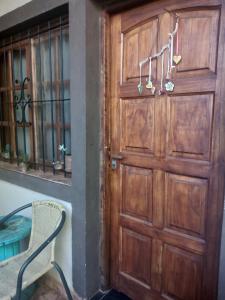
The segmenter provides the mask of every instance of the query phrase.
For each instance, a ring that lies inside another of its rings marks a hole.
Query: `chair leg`
[[[73,300],[72,296],[70,291],[66,280],[63,272],[59,265],[54,261],[52,262],[51,262],[55,268],[58,272],[60,276],[62,282],[67,295],[68,300]]]
[[[22,287],[22,277],[20,276],[18,276],[17,285],[16,293],[15,300],[20,300],[21,299]]]

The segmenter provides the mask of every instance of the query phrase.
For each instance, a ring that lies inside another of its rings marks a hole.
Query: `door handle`
[[[117,160],[121,160],[125,157],[119,154],[112,154],[111,157],[111,159]]]
[[[111,166],[112,170],[116,170],[117,168],[117,162],[118,160],[122,160],[124,157],[122,155],[118,154],[112,154],[111,157]]]

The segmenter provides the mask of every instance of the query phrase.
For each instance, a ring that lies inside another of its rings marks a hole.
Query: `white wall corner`
[[[0,16],[2,16],[16,9],[17,8],[22,6],[28,3],[29,2],[33,1],[31,0],[15,0],[17,1],[13,0],[0,0]]]

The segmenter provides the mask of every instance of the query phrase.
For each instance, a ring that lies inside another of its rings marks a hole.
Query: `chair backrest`
[[[32,253],[44,242],[48,239],[51,234],[57,229],[62,219],[62,212],[65,211],[63,206],[53,201],[34,201],[32,204],[32,228],[29,246],[28,251]],[[40,262],[42,264],[46,265],[54,261],[55,238],[42,252],[35,260]]]

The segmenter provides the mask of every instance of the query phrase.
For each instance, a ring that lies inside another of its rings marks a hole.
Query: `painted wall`
[[[15,0],[17,1],[13,0],[0,0],[0,16],[1,16],[19,7],[24,5],[29,2],[33,0]]]
[[[62,268],[64,272],[69,285],[71,287],[73,286],[72,279],[72,214],[72,207],[70,203],[39,193],[9,183],[4,181],[0,180],[0,214],[3,215],[15,209],[16,208],[35,200],[54,200],[60,203],[65,207],[67,216],[66,221],[64,227],[62,231],[58,237],[56,245],[56,260]],[[32,1],[33,0],[0,0],[0,16],[5,14]],[[31,218],[31,208],[20,213]]]
[[[72,228],[71,224],[72,210],[71,204],[62,200],[47,196],[43,194],[34,192],[30,190],[8,183],[4,181],[0,180],[0,214],[3,215],[15,209],[32,201],[37,200],[54,200],[60,203],[65,207],[67,216],[66,221],[64,227],[58,237],[56,244],[56,260],[62,268],[65,273],[68,283],[71,287],[73,286],[72,281]],[[31,209],[26,209],[22,214],[31,217]]]

